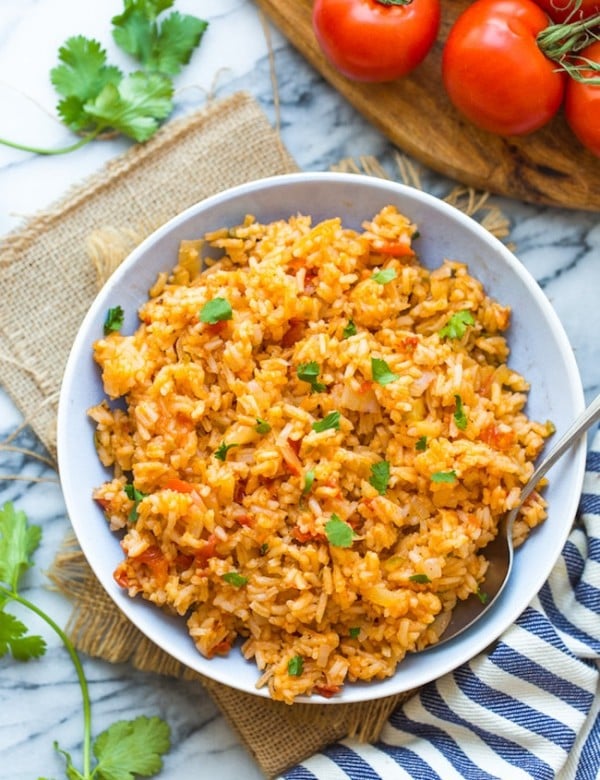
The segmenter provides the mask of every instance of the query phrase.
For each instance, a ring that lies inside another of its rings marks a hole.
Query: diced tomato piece
[[[289,319],[289,326],[287,331],[283,335],[281,342],[281,346],[285,348],[293,346],[298,341],[301,339],[304,332],[305,325],[304,320],[294,318]]]
[[[195,555],[195,557],[198,562],[199,566],[205,566],[208,559],[217,556],[216,544],[217,538],[214,534],[210,534],[205,544]]]
[[[122,562],[115,570],[113,574],[114,579],[120,587],[125,588],[129,588],[129,580],[127,572],[124,564]]]
[[[415,255],[415,253],[411,246],[402,242],[393,242],[381,246],[374,247],[374,251],[378,253],[393,257],[411,257]]]
[[[244,515],[239,515],[235,517],[236,522],[241,525],[245,527],[253,527],[255,523],[255,519],[251,515],[243,514]]]
[[[231,640],[227,639],[220,642],[213,647],[210,651],[208,657],[209,659],[214,657],[216,655],[227,655],[231,649]]]
[[[417,336],[411,336],[401,339],[400,343],[403,349],[407,352],[412,352],[418,346],[419,340]]]
[[[480,440],[497,450],[508,450],[514,443],[515,439],[515,435],[513,431],[500,431],[497,425],[492,423],[480,431]]]
[[[151,545],[143,552],[140,555],[129,559],[135,563],[140,563],[148,567],[158,586],[161,587],[166,583],[168,576],[168,562],[161,549],[156,545]]]
[[[163,487],[167,489],[182,493],[190,493],[196,490],[196,486],[193,484],[179,478],[169,478],[165,483]]]
[[[332,685],[325,684],[319,685],[314,688],[315,692],[320,695],[326,698],[330,698],[339,693],[342,687],[338,685]]]

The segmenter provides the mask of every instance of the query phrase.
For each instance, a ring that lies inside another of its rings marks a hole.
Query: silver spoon
[[[484,601],[477,594],[458,602],[453,611],[452,616],[440,639],[430,647],[437,647],[465,630],[486,613],[501,594],[509,578],[513,564],[514,554],[512,534],[514,522],[524,502],[536,487],[540,480],[554,464],[600,417],[600,396],[599,394],[575,420],[535,470],[529,480],[522,489],[519,504],[506,514],[499,523],[497,536],[482,550],[490,563],[480,592],[486,596]]]

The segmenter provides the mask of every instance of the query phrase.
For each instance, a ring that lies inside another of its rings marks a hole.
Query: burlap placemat
[[[188,118],[170,122],[148,144],[136,146],[77,187],[53,207],[34,216],[0,243],[0,289],[4,298],[0,312],[0,380],[50,454],[55,453],[55,426],[58,396],[65,362],[79,325],[103,278],[140,239],[166,220],[202,198],[244,181],[295,170],[296,166],[262,112],[250,96],[240,93],[212,104]],[[326,745],[348,734],[372,741],[401,696],[363,704],[341,705],[298,704],[289,706],[239,692],[192,673],[150,643],[121,614],[94,577],[72,539],[58,555],[51,573],[52,580],[75,602],[69,629],[80,651],[114,662],[128,661],[139,668],[198,681],[198,696],[207,689],[268,777],[272,777]],[[114,233],[113,257],[94,251],[94,236]]]

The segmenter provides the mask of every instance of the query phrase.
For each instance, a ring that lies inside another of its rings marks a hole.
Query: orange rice
[[[114,574],[121,587],[183,617],[197,650],[207,657],[240,651],[258,666],[257,686],[267,685],[272,698],[290,703],[303,694],[335,695],[346,682],[378,680],[392,675],[405,655],[437,641],[457,600],[479,592],[487,566],[483,549],[494,536],[500,517],[516,503],[551,426],[530,421],[524,412],[528,388],[526,380],[507,365],[510,309],[491,299],[462,262],[449,258],[432,272],[418,263],[416,226],[390,205],[356,231],[345,228],[337,217],[313,226],[306,215],[262,225],[253,218],[181,245],[177,267],[159,278],[139,311],[140,325],[131,336],[112,331],[93,346],[108,399],[125,399],[125,404],[104,400],[88,412],[95,422],[98,456],[114,477],[94,492],[113,530],[121,535],[124,559]],[[534,492],[516,524],[519,541],[545,517],[545,502]]]

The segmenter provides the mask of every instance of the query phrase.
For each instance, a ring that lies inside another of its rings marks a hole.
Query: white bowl
[[[121,265],[96,298],[82,324],[67,363],[61,392],[58,420],[58,455],[60,476],[68,513],[83,553],[108,594],[131,621],[163,650],[199,673],[244,691],[267,698],[267,689],[255,689],[258,673],[254,662],[246,662],[238,651],[209,661],[198,653],[187,633],[184,620],[169,616],[140,598],[132,599],[113,581],[113,571],[123,557],[117,536],[109,531],[104,515],[92,498],[93,489],[111,477],[98,461],[93,440],[94,429],[85,412],[104,397],[98,369],[92,358],[92,344],[101,334],[107,309],[119,303],[127,314],[122,332],[131,333],[138,324],[136,312],[159,271],[168,270],[175,264],[179,242],[220,227],[239,224],[248,212],[267,222],[299,213],[311,215],[315,221],[339,215],[347,227],[357,228],[387,204],[393,204],[419,226],[419,258],[426,267],[437,267],[446,257],[466,262],[471,274],[483,282],[489,295],[512,307],[512,322],[508,336],[511,349],[510,364],[532,383],[526,412],[534,419],[554,421],[559,435],[584,407],[582,386],[573,353],[559,319],[539,286],[511,252],[474,220],[440,200],[418,190],[389,181],[359,175],[328,173],[301,173],[260,180],[225,191],[191,207],[154,232]],[[374,699],[412,689],[439,677],[482,651],[515,620],[541,588],[559,556],[576,511],[584,474],[585,446],[583,442],[551,470],[546,495],[549,506],[548,518],[517,552],[512,576],[500,599],[484,617],[464,633],[445,644],[405,657],[392,678],[371,683],[347,684],[332,703]],[[325,703],[323,697],[313,697],[312,702]]]

